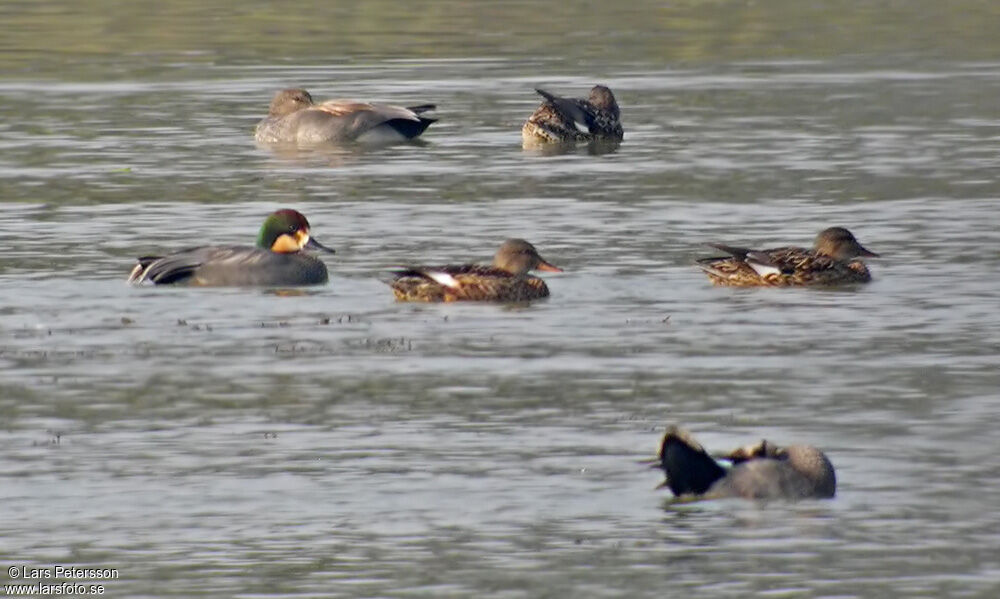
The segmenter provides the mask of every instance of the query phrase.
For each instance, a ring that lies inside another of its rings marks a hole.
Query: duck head
[[[608,87],[601,85],[596,85],[591,90],[589,94],[588,101],[594,106],[602,110],[608,111],[613,114],[615,118],[619,118],[620,112],[617,102],[612,92]]]
[[[879,255],[866,249],[861,245],[850,231],[842,227],[831,227],[819,233],[816,239],[814,247],[815,251],[841,261],[846,261],[858,257],[879,257]]]
[[[279,91],[272,100],[269,107],[269,116],[274,117],[280,117],[285,116],[314,105],[313,99],[309,93],[304,89],[296,88],[290,88]]]
[[[744,446],[736,449],[728,453],[716,456],[728,460],[733,464],[736,464],[759,458],[777,458],[782,449],[766,440],[761,440],[760,442]]]
[[[306,218],[298,211],[291,209],[281,209],[269,215],[262,225],[257,238],[257,246],[278,253],[295,253],[307,248],[325,251],[334,254],[335,250],[322,245],[310,236],[310,226]]]
[[[521,277],[531,270],[562,272],[562,269],[544,260],[532,244],[522,239],[508,239],[501,246],[494,258],[493,265],[497,268]]]

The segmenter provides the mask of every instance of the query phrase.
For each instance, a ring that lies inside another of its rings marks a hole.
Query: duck
[[[836,491],[836,475],[833,465],[822,451],[810,445],[790,445],[782,447],[765,440],[734,450],[719,457],[732,465],[727,469],[713,458],[687,431],[672,425],[667,430],[661,442],[658,457],[650,462],[665,472],[666,480],[659,487],[668,487],[676,497],[686,499],[709,499],[733,497],[755,500],[789,500],[834,498]]]
[[[310,235],[310,225],[304,215],[294,209],[282,209],[269,214],[259,231],[255,246],[202,246],[185,249],[165,256],[144,256],[139,258],[128,278],[128,283],[135,285],[146,283],[157,285],[180,284],[194,286],[300,286],[325,284],[328,280],[328,269],[322,260],[303,251],[309,249],[335,253],[333,249],[324,246]]]
[[[562,269],[544,260],[533,245],[526,240],[514,238],[506,240],[496,253],[492,265],[463,264],[459,265],[405,267],[392,271],[389,283],[397,300],[412,302],[443,302],[466,301],[521,302],[549,297],[549,289],[543,279],[527,274],[532,270],[562,272]]]
[[[620,118],[620,109],[611,90],[603,85],[596,85],[590,91],[588,98],[584,99],[564,98],[538,88],[534,90],[545,99],[524,124],[522,128],[522,140],[525,148],[542,144],[557,144],[598,141],[619,142],[623,139],[623,130]]]
[[[858,257],[880,257],[861,245],[848,229],[841,227],[829,227],[818,234],[812,249],[791,246],[770,249],[758,250],[713,243],[707,245],[726,252],[728,256],[699,259],[696,263],[707,275],[714,285],[746,287],[755,286],[777,286],[781,287],[854,284],[871,282],[871,275],[866,265]]]
[[[422,134],[436,119],[420,116],[437,108],[432,103],[408,107],[343,100],[328,100],[317,105],[307,90],[299,88],[290,88],[278,91],[270,103],[268,115],[256,125],[255,140],[263,144],[298,144],[303,145],[329,143],[390,143],[414,139]]]

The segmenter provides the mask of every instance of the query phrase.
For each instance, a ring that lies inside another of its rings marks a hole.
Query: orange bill
[[[556,266],[541,259],[535,270],[543,271],[556,272],[563,272],[563,269]]]

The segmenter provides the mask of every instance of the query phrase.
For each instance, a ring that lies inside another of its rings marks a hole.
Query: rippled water
[[[168,2],[163,14],[131,15],[109,0],[101,16],[82,17],[76,4],[11,5],[0,86],[0,238],[0,554],[4,565],[72,564],[119,568],[110,596],[672,596],[994,596],[1000,589],[996,416],[1000,406],[999,252],[1000,78],[995,8],[976,3],[889,5],[854,13],[810,4],[682,3],[666,11],[641,3],[614,19],[609,7],[582,6],[552,34],[520,3],[498,3],[482,15],[460,2],[435,2],[417,16],[377,2],[369,15],[304,3],[302,10],[331,11],[304,30],[302,16],[253,7],[217,22],[213,3]],[[832,501],[761,505],[731,501],[673,504],[657,472],[641,467],[668,423],[686,424],[709,448],[726,449],[762,438],[823,447],[838,470],[838,496]],[[264,214],[284,205],[307,213],[317,238],[334,248],[330,285],[293,293],[239,289],[128,288],[124,282],[135,256],[201,242],[251,243]],[[317,95],[440,105],[424,144],[278,154],[252,144],[251,133],[275,89],[295,84]],[[714,289],[692,264],[711,242],[806,245],[829,224],[846,226],[883,259],[872,260],[873,284],[842,290]],[[527,306],[398,304],[378,277],[386,267],[414,261],[486,260],[506,236],[525,236],[566,273],[546,275],[553,297]],[[623,107],[626,141],[615,153],[541,155],[520,150],[519,126],[538,102],[533,86],[582,95],[596,81],[611,86]],[[35,46],[39,39],[66,40],[49,53]]]

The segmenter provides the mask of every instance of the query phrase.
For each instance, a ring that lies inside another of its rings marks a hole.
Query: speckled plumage
[[[525,143],[561,143],[584,142],[592,139],[592,134],[577,129],[572,119],[559,112],[557,108],[548,102],[543,102],[522,126],[522,138]]]
[[[518,276],[491,266],[479,265],[447,265],[435,267],[422,267],[396,271],[396,279],[391,283],[396,300],[405,301],[434,302],[469,301],[521,302],[549,297],[549,291],[546,284],[541,278],[534,276]],[[454,278],[458,285],[454,287],[443,285],[426,274],[427,272],[444,273]]]
[[[610,89],[604,86],[595,86],[591,91],[588,99],[575,99],[559,97],[540,89],[535,90],[546,99],[528,119],[522,127],[522,140],[527,147],[538,144],[602,141],[620,142],[623,137],[623,130],[620,119],[620,110]]]
[[[832,227],[819,234],[813,249],[790,246],[760,250],[756,250],[713,243],[708,245],[727,252],[729,256],[700,259],[697,263],[715,285],[724,286],[822,286],[864,283],[871,281],[871,276],[864,262],[857,258],[861,256],[877,257],[878,255],[862,247],[848,230],[840,227]]]
[[[431,302],[472,301],[521,302],[549,297],[548,286],[541,278],[527,274],[530,270],[562,271],[541,258],[534,246],[522,239],[510,239],[503,244],[496,254],[493,265],[455,265],[407,267],[393,271],[390,285],[397,300],[404,301]]]
[[[836,475],[832,464],[823,452],[813,446],[799,445],[780,447],[765,441],[737,449],[719,457],[732,463],[731,469],[724,468],[698,444],[688,432],[673,426],[667,430],[661,443],[658,461],[666,476],[664,484],[678,497],[718,498],[725,497],[739,497],[749,499],[783,499],[832,498],[836,491]]]
[[[277,93],[270,106],[268,116],[259,122],[255,130],[255,141],[266,144],[306,144],[361,142],[388,142],[412,139],[420,135],[435,119],[419,116],[424,112],[433,110],[436,106],[428,104],[406,108],[398,106],[342,100],[329,100],[316,105],[309,93],[302,89],[286,89]]]

